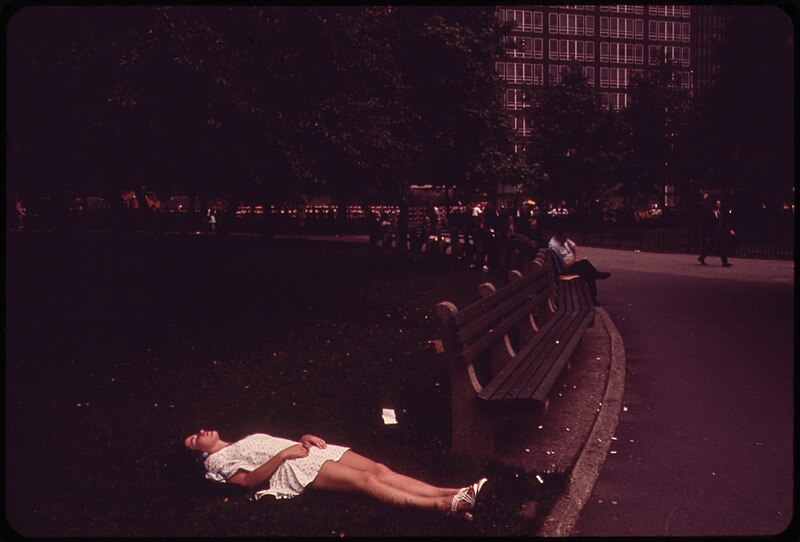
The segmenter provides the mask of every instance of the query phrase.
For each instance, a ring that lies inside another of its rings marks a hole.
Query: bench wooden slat
[[[527,388],[523,390],[522,395],[541,402],[545,401],[547,396],[558,377],[582,338],[582,335],[592,322],[594,318],[594,313],[585,313],[577,321],[578,325],[572,334],[564,348],[565,355],[558,358],[551,366],[545,377],[538,382],[534,390]]]
[[[571,290],[567,284],[567,281],[559,280],[558,287],[559,292],[558,296],[559,302],[558,310],[568,310],[570,311],[574,310],[572,298],[572,294]]]
[[[473,320],[480,314],[487,312],[493,307],[526,288],[531,287],[539,283],[548,284],[548,280],[552,280],[552,274],[547,272],[547,270],[541,271],[537,270],[514,281],[499,289],[492,295],[478,301],[459,311],[456,316],[456,325],[461,326],[465,322]]]
[[[527,375],[527,380],[519,388],[511,390],[510,395],[514,398],[534,399],[540,401],[544,401],[552,386],[571,356],[578,344],[586,327],[592,319],[592,315],[573,312],[570,317],[569,324],[564,326],[558,336],[559,343],[555,345],[542,361],[536,371]]]
[[[533,351],[522,352],[478,395],[483,399],[498,401],[533,400],[544,401],[558,376],[580,341],[582,334],[593,319],[593,313],[563,312],[557,323],[545,335]],[[536,360],[530,360],[531,355]]]
[[[547,301],[547,296],[539,296],[529,299],[526,303],[518,308],[511,314],[506,317],[500,324],[477,336],[477,340],[469,344],[462,342],[465,345],[462,351],[463,361],[467,363],[471,362],[478,358],[483,352],[520,322],[531,314],[536,307]],[[496,320],[489,319],[495,323]]]
[[[520,378],[525,378],[527,368],[529,372],[535,371],[537,367],[532,367],[529,363],[531,356],[536,356],[553,348],[557,339],[561,332],[560,330],[566,321],[574,317],[572,312],[563,311],[555,314],[517,354],[492,380],[482,391],[479,396],[484,399],[496,400],[507,397],[510,390],[516,386]]]
[[[459,338],[462,344],[466,344],[477,335],[492,327],[494,323],[508,317],[507,314],[521,304],[526,304],[532,299],[539,302],[547,299],[547,287],[546,283],[539,284],[535,283],[524,292],[520,292],[512,297],[501,298],[502,303],[492,306],[490,305],[486,307],[486,311],[483,315],[474,317],[471,321],[465,322],[459,322],[458,313],[456,316],[456,325],[462,324],[459,334]]]
[[[561,351],[555,358],[552,352],[548,359],[543,360],[542,365],[546,370],[545,376],[535,378],[517,395],[521,398],[544,401],[556,379],[567,362],[580,341],[586,329],[592,322],[594,318],[594,311],[587,285],[583,280],[574,279],[569,281],[563,281],[565,286],[565,293],[569,294],[576,318],[567,326],[562,326],[559,342],[561,346]]]
[[[480,398],[493,400],[530,399],[543,400],[552,385],[547,379],[548,374],[554,381],[580,340],[583,333],[593,319],[593,312],[584,301],[589,295],[584,281],[575,279],[570,281],[560,281],[559,292],[563,297],[556,317],[550,320],[534,337],[481,392]],[[529,358],[531,354],[540,360],[540,364],[531,364]],[[533,392],[538,388],[539,392],[533,398]]]
[[[583,280],[574,280],[572,281],[568,281],[568,287],[572,290],[573,296],[576,301],[576,310],[585,311],[593,311],[594,306],[588,288],[588,284]]]
[[[517,308],[524,305],[528,307],[528,312],[532,312],[538,306],[545,305],[550,296],[550,289],[547,281],[537,281],[529,286],[525,295],[521,292],[515,296],[492,308],[488,309],[486,313],[463,325],[457,333],[459,342],[463,345],[469,345],[476,337],[497,327],[497,323],[510,320],[512,325],[516,324],[524,315],[522,310]],[[459,325],[458,318],[455,326]]]

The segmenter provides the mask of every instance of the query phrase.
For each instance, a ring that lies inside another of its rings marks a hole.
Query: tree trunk
[[[146,231],[155,231],[156,229],[153,223],[154,219],[154,213],[147,203],[145,193],[143,187],[139,186],[135,191],[136,198],[138,205],[138,209],[136,215],[138,220],[136,222]]]
[[[268,197],[264,197],[263,202],[263,214],[261,224],[261,229],[262,239],[265,241],[272,241],[275,237],[274,221],[271,212],[271,204]]]
[[[124,228],[124,210],[122,206],[122,202],[119,187],[110,187],[105,193],[105,198],[109,208],[108,217],[109,215],[109,224],[112,235],[117,238],[122,235]]]
[[[408,250],[407,246],[408,234],[408,215],[409,207],[407,197],[403,196],[400,203],[400,211],[397,224],[397,253],[399,260],[404,261],[408,259]]]
[[[336,233],[345,233],[347,230],[347,205],[346,200],[347,199],[343,198],[337,202],[337,208]]]

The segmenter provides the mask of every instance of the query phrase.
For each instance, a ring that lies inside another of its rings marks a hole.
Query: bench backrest
[[[465,364],[473,363],[521,324],[530,329],[532,325],[541,324],[553,313],[558,288],[553,267],[549,260],[550,255],[539,253],[536,260],[538,264],[534,270],[524,275],[517,274],[517,278],[496,291],[492,285],[482,285],[485,297],[459,311],[451,302],[441,302],[437,307],[437,312],[446,329],[445,348]]]

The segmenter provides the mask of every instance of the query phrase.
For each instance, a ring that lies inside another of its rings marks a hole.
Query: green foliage
[[[418,145],[411,177],[414,181],[457,186],[465,192],[493,190],[497,182],[508,178],[518,182],[525,173],[522,163],[512,155],[513,138],[507,126],[502,100],[502,86],[493,69],[493,59],[500,49],[502,32],[492,6],[460,6],[438,7],[401,6],[392,9],[390,30],[394,55],[404,76],[406,103],[413,104],[415,114],[412,118],[413,139]]]
[[[656,198],[663,194],[664,184],[681,184],[692,177],[692,150],[697,148],[692,144],[693,124],[697,119],[688,91],[682,88],[679,73],[673,64],[665,61],[644,71],[643,76],[633,76],[628,89],[631,102],[621,113],[628,131],[626,141],[629,151],[626,155],[621,172],[622,187],[619,194],[629,200],[645,206],[649,199]]]
[[[504,174],[518,175],[508,157],[511,139],[504,121],[499,82],[491,69],[500,33],[492,7],[274,6],[157,6],[130,8],[35,7],[19,20],[8,54],[16,81],[29,86],[11,89],[12,131],[17,144],[12,170],[22,175],[35,162],[34,155],[58,150],[72,166],[66,175],[80,192],[99,188],[112,192],[143,183],[160,192],[179,191],[292,201],[302,194],[332,193],[338,200],[402,199],[410,183],[425,181],[485,190]],[[38,127],[25,129],[25,123],[48,98],[52,114],[48,122],[64,127],[56,138],[41,140]],[[25,31],[59,17],[64,23],[53,29],[52,46],[27,40]],[[54,188],[60,175],[53,170],[42,172],[42,189]],[[68,84],[71,91],[49,96],[43,90],[59,82]],[[26,100],[21,89],[35,86],[35,93]]]
[[[614,172],[623,152],[623,147],[619,137],[621,131],[618,117],[602,108],[594,89],[587,82],[578,63],[573,63],[563,75],[560,82],[541,87],[529,87],[526,99],[528,106],[527,113],[532,132],[530,143],[527,149],[529,161],[541,164],[543,175],[539,190],[540,197],[555,203],[564,200],[571,203],[577,201],[593,201],[614,178]]]

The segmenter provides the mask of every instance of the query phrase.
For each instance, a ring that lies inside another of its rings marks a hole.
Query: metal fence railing
[[[570,230],[570,235],[577,243],[596,247],[657,252],[690,253],[699,252],[702,240],[702,229],[694,225],[671,225],[656,223],[641,223],[626,225],[608,223],[580,224]],[[728,248],[730,255],[734,257],[741,257],[775,259],[794,259],[794,225],[750,224],[739,227],[736,235],[730,238]]]
[[[601,221],[582,221],[570,216],[566,223],[569,236],[579,244],[595,247],[658,252],[691,253],[699,252],[702,238],[701,228],[691,223],[671,223],[659,220],[633,222],[625,224]],[[323,214],[309,213],[302,217],[293,209],[272,211],[269,226],[265,227],[264,214],[218,215],[218,230],[222,233],[273,231],[277,233],[370,233],[370,224],[362,210],[349,208],[344,220],[333,212]],[[66,228],[72,230],[108,229],[120,228],[127,231],[185,231],[202,230],[207,226],[199,212],[160,212],[149,213],[127,212],[115,217],[106,212],[72,214],[59,224],[38,223],[29,219],[19,224],[22,230],[51,229]],[[729,252],[731,256],[770,259],[794,259],[794,221],[792,217],[781,221],[745,221],[737,226],[737,234],[730,241]],[[462,208],[440,208],[439,226],[458,226],[470,220]],[[555,226],[555,220],[543,215],[539,223],[539,239],[549,239]],[[424,208],[411,207],[409,211],[409,226],[416,226],[424,215]],[[380,215],[393,222],[397,215],[396,208],[382,208]]]

